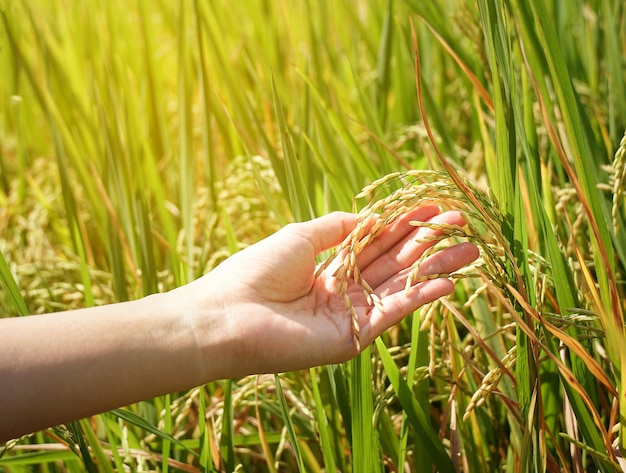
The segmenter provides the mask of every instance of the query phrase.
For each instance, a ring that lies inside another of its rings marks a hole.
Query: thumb
[[[357,215],[350,213],[336,211],[312,220],[295,224],[294,229],[312,243],[316,255],[341,243],[355,227],[357,222]]]

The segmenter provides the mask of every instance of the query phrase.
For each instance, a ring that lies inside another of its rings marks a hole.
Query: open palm
[[[235,339],[240,340],[237,351],[240,358],[241,374],[288,371],[321,364],[342,362],[356,355],[352,335],[350,311],[346,308],[341,294],[336,294],[334,273],[339,263],[331,266],[315,279],[316,258],[321,252],[341,243],[356,225],[356,215],[336,212],[314,220],[286,226],[275,234],[231,257],[206,277],[220,289],[220,303],[227,308],[226,316],[230,317]],[[425,228],[415,228],[408,223],[412,220],[441,222],[461,225],[465,222],[458,212],[451,211],[440,214],[436,206],[425,206],[408,213],[391,225],[362,252],[357,259],[362,275],[382,301],[382,311],[368,303],[359,284],[351,283],[347,291],[359,317],[361,347],[366,346],[385,330],[422,305],[452,292],[454,284],[447,279],[435,279],[417,284],[406,294],[405,286],[410,266],[434,243],[416,243],[415,238],[435,231]],[[420,267],[420,274],[450,273],[475,259],[479,252],[473,244],[461,243],[436,253],[425,260]]]

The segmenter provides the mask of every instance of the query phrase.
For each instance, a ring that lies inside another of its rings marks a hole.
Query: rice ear
[[[348,294],[349,284],[353,283],[360,286],[368,304],[384,312],[384,304],[376,292],[362,276],[358,256],[369,245],[388,227],[408,212],[428,204],[435,204],[443,208],[457,209],[462,212],[467,222],[480,217],[469,198],[460,190],[447,173],[425,170],[411,170],[403,173],[395,172],[376,180],[365,187],[355,198],[382,196],[376,199],[373,198],[360,210],[355,228],[329,258],[318,267],[316,274],[318,276],[343,252],[339,266],[333,275],[336,279],[336,291],[343,295],[345,305],[352,318],[352,329],[354,345],[360,352],[360,327],[357,312],[352,303]],[[465,238],[476,242],[480,248],[488,248],[489,244],[471,224],[463,226],[440,223],[412,221],[411,225],[435,230],[435,234],[422,237],[417,242],[445,242],[453,238]],[[466,272],[458,272],[454,274],[435,274],[418,276],[419,264],[431,252],[427,252],[413,266],[407,279],[406,291],[416,284],[438,278],[463,278],[472,276]],[[469,183],[466,183],[480,200],[488,203],[489,197]],[[489,256],[498,259],[499,255],[494,251],[490,251]],[[392,185],[397,186],[396,190],[384,194]],[[491,263],[496,270],[502,263]]]

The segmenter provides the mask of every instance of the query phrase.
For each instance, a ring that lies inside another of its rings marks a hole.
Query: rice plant
[[[480,249],[480,259],[455,274],[435,275],[455,279],[456,293],[415,312],[348,363],[283,374],[222,381],[140,403],[8,442],[0,451],[0,471],[462,471],[466,472],[519,471],[624,471],[626,404],[624,317],[626,250],[625,170],[626,84],[623,62],[626,22],[623,2],[606,0],[434,0],[247,2],[201,2],[0,0],[0,316],[20,316],[132,299],[178,286],[203,274],[231,254],[288,223],[336,210],[354,210],[361,223],[327,261],[339,261],[339,280],[357,279],[374,305],[376,300],[354,261],[381,229],[409,210],[430,203],[463,212],[466,226],[437,226],[433,252],[457,240],[472,240]],[[411,279],[420,281],[417,264]]]

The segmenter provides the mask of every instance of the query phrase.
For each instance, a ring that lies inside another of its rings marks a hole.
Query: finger
[[[479,254],[479,249],[473,244],[468,242],[464,242],[439,251],[425,260],[420,266],[418,270],[418,276],[426,276],[434,274],[450,274],[475,260]],[[375,289],[376,294],[382,299],[396,293],[405,293],[407,277],[412,269],[407,268],[402,271],[394,275]]]
[[[356,225],[358,217],[354,214],[345,212],[333,212],[309,221],[297,223],[284,228],[290,228],[301,236],[310,241],[314,248],[314,252],[316,256],[321,252],[338,245],[346,238]]]
[[[383,253],[366,268],[361,272],[362,276],[371,286],[375,288],[406,268],[410,267],[425,251],[436,243],[436,241],[421,241],[426,237],[439,234],[442,231],[426,227],[412,228],[412,231],[402,240],[396,243],[394,247]],[[459,211],[449,211],[432,217],[428,221],[434,223],[442,223],[454,225],[465,225],[465,220]]]
[[[413,287],[407,295],[403,291],[395,293],[386,297],[382,300],[383,306],[383,311],[374,310],[369,320],[369,326],[362,327],[361,333],[362,339],[362,344],[371,343],[376,337],[380,335],[386,330],[400,322],[405,316],[413,312],[425,304],[432,302],[441,297],[451,294],[454,289],[454,284],[448,279],[443,278],[427,281],[419,284]]]
[[[452,293],[454,289],[454,283],[446,278],[439,278],[415,284],[407,293],[404,288],[404,281],[396,281],[387,293],[381,297],[382,311],[374,310],[369,321],[369,326],[363,332],[364,343],[368,343],[392,326],[398,323],[407,315],[413,312],[422,306]],[[428,258],[429,263],[423,271],[423,275],[453,272],[476,259],[479,254],[478,248],[471,243],[465,242],[443,250]]]
[[[403,215],[386,229],[366,247],[358,257],[357,260],[359,267],[363,270],[378,258],[396,246],[399,242],[403,241],[410,235],[415,232],[415,228],[408,223],[415,220],[422,221],[426,221],[432,218],[440,212],[439,208],[434,205],[426,205],[413,210]]]
[[[420,266],[418,272],[418,276],[423,276],[435,274],[448,274],[453,272],[475,260],[479,254],[478,248],[473,244],[469,242],[464,242],[437,252],[425,260]]]

